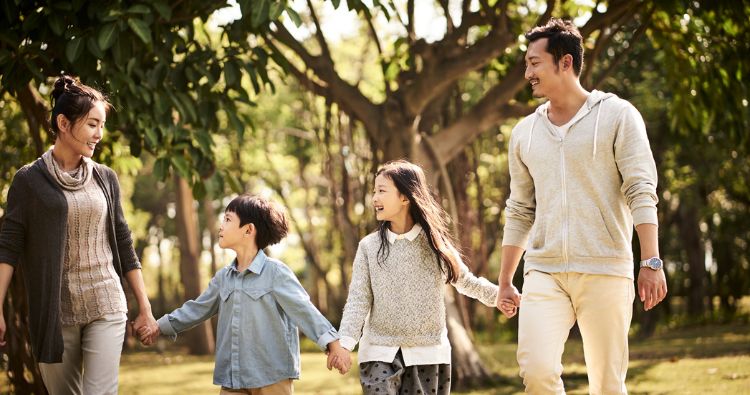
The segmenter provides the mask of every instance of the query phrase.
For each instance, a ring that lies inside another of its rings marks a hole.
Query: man
[[[528,41],[525,78],[530,82],[534,96],[549,99],[514,128],[509,147],[509,166],[511,178],[511,194],[507,201],[498,300],[512,299],[520,309],[517,359],[527,392],[538,394],[564,394],[561,359],[568,332],[577,320],[583,340],[590,394],[626,394],[625,379],[628,361],[628,335],[634,296],[631,242],[634,224],[640,241],[641,266],[638,277],[638,293],[647,311],[664,299],[667,291],[665,277],[658,251],[656,197],[657,174],[642,117],[630,103],[612,94],[582,89],[579,78],[583,62],[582,37],[572,22],[553,19],[544,26],[536,27],[526,34]],[[523,296],[511,282],[525,248]],[[516,314],[516,307],[498,302],[498,307],[508,318]]]

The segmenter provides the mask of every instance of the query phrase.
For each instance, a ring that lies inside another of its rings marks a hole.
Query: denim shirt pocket
[[[220,296],[221,302],[226,302],[229,297],[234,291],[234,289],[222,288],[221,288],[219,292]]]
[[[243,289],[243,292],[251,298],[256,301],[260,299],[265,295],[269,293],[272,290],[269,288],[245,288],[247,289]]]

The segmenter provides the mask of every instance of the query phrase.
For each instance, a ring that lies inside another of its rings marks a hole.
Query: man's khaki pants
[[[628,333],[632,315],[632,309],[635,291],[632,280],[624,277],[575,273],[545,273],[531,270],[525,277],[519,315],[519,335],[517,356],[521,376],[528,392],[534,394],[565,394],[561,376],[563,369],[561,362],[564,346],[571,328],[577,320],[582,337],[590,394],[626,394],[625,380],[628,364]]]

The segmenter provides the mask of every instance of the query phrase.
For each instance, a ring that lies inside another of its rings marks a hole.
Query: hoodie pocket
[[[570,237],[571,255],[585,257],[614,257],[622,255],[617,250],[615,241],[600,209],[596,205],[582,207],[575,217],[571,217],[571,228]]]
[[[527,253],[528,257],[545,258],[562,257],[562,245],[560,235],[561,226],[558,217],[550,215],[537,216],[533,226]]]

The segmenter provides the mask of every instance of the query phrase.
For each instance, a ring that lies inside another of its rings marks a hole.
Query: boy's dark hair
[[[557,18],[553,18],[545,25],[536,27],[526,33],[525,36],[530,43],[543,38],[548,38],[546,51],[553,55],[553,57],[556,65],[565,54],[570,54],[573,59],[573,69],[576,75],[580,75],[583,65],[583,50],[582,37],[577,27],[569,20],[562,20]]]
[[[240,223],[240,227],[250,223],[254,224],[257,230],[256,239],[256,244],[259,249],[263,249],[280,241],[288,234],[288,223],[284,208],[279,204],[256,195],[243,194],[233,199],[226,207],[225,212],[233,212],[238,216]]]
[[[78,120],[87,115],[97,102],[103,102],[107,114],[113,108],[108,101],[106,96],[96,89],[83,84],[79,81],[68,75],[63,75],[56,80],[51,94],[53,101],[50,123],[51,127],[50,133],[55,139],[59,133],[59,128],[57,122],[57,116],[60,114],[64,115],[69,121],[74,126]]]

